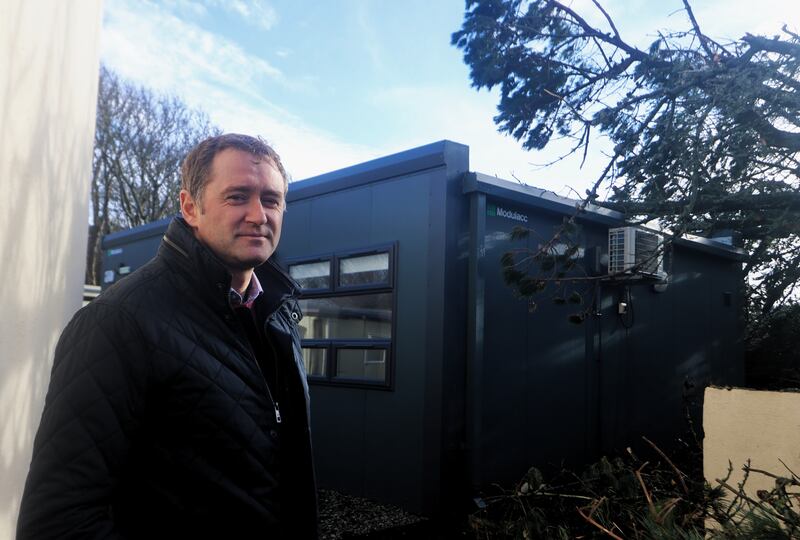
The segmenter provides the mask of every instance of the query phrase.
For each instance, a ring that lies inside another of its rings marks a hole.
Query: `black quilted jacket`
[[[183,220],[177,217],[170,225],[156,257],[138,271],[113,286],[73,317],[57,345],[51,379],[18,521],[18,538],[316,538],[316,494],[311,458],[308,412],[308,394],[296,324],[299,319],[293,281],[269,261],[257,271],[265,291],[256,302],[256,313],[272,337],[286,375],[280,413],[284,420],[279,426],[266,385],[243,328],[227,303],[231,277],[214,255],[199,243]]]

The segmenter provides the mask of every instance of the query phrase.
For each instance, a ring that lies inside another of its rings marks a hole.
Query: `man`
[[[309,434],[308,393],[296,325],[300,317],[294,297],[297,285],[269,259],[279,243],[288,181],[278,154],[261,140],[235,133],[206,139],[190,152],[182,165],[181,215],[170,224],[156,257],[132,275],[118,282],[76,315],[64,331],[56,349],[52,375],[19,515],[18,538],[316,538],[316,495]]]

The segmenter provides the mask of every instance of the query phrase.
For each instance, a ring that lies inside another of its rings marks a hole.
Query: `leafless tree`
[[[91,219],[87,258],[86,283],[99,284],[101,265],[101,244],[103,236],[114,231],[151,222],[177,213],[180,182],[180,162],[187,152],[199,141],[218,132],[204,112],[191,108],[178,97],[159,94],[150,89],[125,80],[104,65],[100,70],[91,189]]]

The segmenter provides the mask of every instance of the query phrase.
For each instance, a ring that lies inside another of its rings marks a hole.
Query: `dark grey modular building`
[[[469,147],[449,141],[442,141],[291,184],[278,257],[303,288],[301,332],[312,398],[312,425],[319,485],[400,505],[412,511],[433,514],[491,484],[516,482],[531,465],[580,463],[637,443],[642,435],[665,445],[684,429],[686,403],[698,403],[707,384],[737,385],[743,382],[741,250],[709,239],[681,240],[674,245],[660,283],[648,276],[587,282],[583,301],[593,309],[581,325],[566,320],[574,306],[541,299],[534,311],[503,282],[502,254],[525,246],[535,250],[575,208],[575,202],[545,191],[469,171]],[[144,263],[154,253],[168,220],[105,237],[105,278],[110,283]],[[620,214],[594,206],[580,216],[579,253],[595,266],[609,251],[609,231],[625,225]],[[520,224],[536,232],[523,241],[509,239],[511,231]],[[625,246],[638,249],[635,230]]]

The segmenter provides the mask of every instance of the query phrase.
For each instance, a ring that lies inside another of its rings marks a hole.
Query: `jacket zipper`
[[[171,240],[168,236],[164,235],[163,238],[164,242],[182,255],[187,258],[189,258],[189,254],[183,249],[177,245],[174,241]]]
[[[247,341],[247,346],[250,358],[255,364],[267,391],[267,394],[270,400],[273,405],[276,423],[281,425],[282,419],[279,408],[279,404],[273,397],[269,384],[257,359],[248,338]],[[276,357],[275,359],[276,363],[278,361]],[[277,383],[277,377],[276,379],[276,385]]]
[[[279,361],[278,356],[278,352],[272,339],[267,335],[269,318],[274,316],[287,304],[287,300],[285,298],[267,319],[266,318],[263,324],[262,332],[266,341],[272,352],[274,360],[277,366]],[[260,364],[256,361],[257,366],[267,388],[269,396],[274,405],[276,421],[280,425],[282,421],[279,406],[279,404],[273,397],[270,390],[269,385],[262,371]],[[276,385],[280,384],[280,378],[276,366]],[[294,359],[293,357],[290,364],[294,364]],[[284,374],[285,378],[289,374]]]
[[[251,358],[254,362],[265,385],[267,392],[269,398],[273,405],[275,415],[276,423],[281,425],[282,419],[279,407],[279,403],[274,399],[269,385],[264,375],[260,364],[251,350]]]

